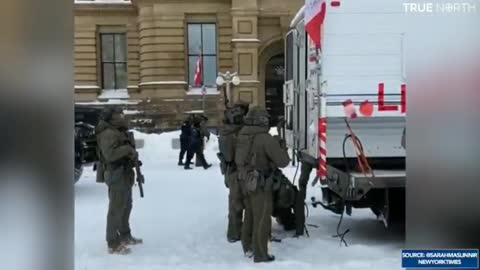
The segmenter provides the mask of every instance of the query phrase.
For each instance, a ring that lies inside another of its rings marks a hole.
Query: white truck
[[[321,50],[317,50],[305,30],[304,6],[296,15],[285,38],[285,77],[284,92],[285,114],[285,130],[284,135],[288,145],[292,148],[298,161],[316,168],[323,194],[322,206],[337,213],[351,214],[352,208],[370,208],[387,225],[392,222],[405,220],[405,150],[402,146],[402,135],[405,129],[406,103],[406,84],[404,44],[405,30],[403,0],[342,0],[338,1],[326,0],[326,15],[322,28],[322,43]],[[354,150],[347,123],[361,143],[360,150],[365,155],[372,170],[368,174],[358,166],[358,153]],[[326,176],[320,175],[321,160],[326,160]],[[320,128],[321,118],[326,119],[326,130]],[[322,146],[320,133],[325,133],[326,143]],[[351,113],[354,107],[356,111],[356,117]],[[345,107],[350,110],[347,118]],[[320,203],[312,198],[314,204]]]

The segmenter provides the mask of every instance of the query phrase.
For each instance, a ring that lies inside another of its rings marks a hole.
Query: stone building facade
[[[281,106],[283,70],[284,37],[289,29],[290,21],[303,4],[304,0],[135,0],[131,1],[117,0],[75,0],[75,92],[76,102],[95,102],[99,104],[112,99],[129,101],[142,111],[148,111],[162,120],[164,126],[175,125],[185,111],[203,109],[213,119],[217,119],[223,105],[223,91],[214,84],[218,72],[237,72],[241,80],[241,84],[233,88],[234,100],[241,100],[268,108]],[[201,63],[205,100],[200,88],[194,86],[193,79],[197,63]]]

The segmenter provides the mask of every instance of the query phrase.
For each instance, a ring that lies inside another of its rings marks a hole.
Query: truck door
[[[307,68],[306,65],[307,64],[306,51],[307,45],[305,28],[302,20],[296,27],[298,33],[297,36],[296,48],[297,50],[297,71],[295,74],[295,80],[297,83],[297,102],[295,106],[297,110],[297,119],[296,117],[297,124],[296,129],[297,127],[296,137],[298,144],[298,150],[302,151],[303,150],[307,149],[307,120],[307,106],[306,77]]]
[[[305,83],[307,100],[306,103],[306,146],[308,154],[314,158],[318,158],[318,121],[320,106],[320,83],[317,78],[316,72],[321,72],[316,69],[316,60],[313,58],[316,54],[315,46],[312,40],[307,36],[308,43],[307,41],[306,56],[307,65],[306,76],[307,78]]]
[[[295,138],[296,114],[295,106],[295,102],[298,98],[295,98],[295,92],[296,84],[294,79],[294,75],[296,68],[296,63],[295,59],[296,57],[295,42],[296,34],[296,30],[292,30],[288,32],[285,41],[285,73],[284,96],[283,96],[285,107],[285,138],[286,142],[289,147],[296,148]]]

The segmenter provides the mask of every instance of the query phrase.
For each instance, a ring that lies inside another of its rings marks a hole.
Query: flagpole
[[[205,115],[205,100],[206,88],[204,84],[202,87],[202,110]]]

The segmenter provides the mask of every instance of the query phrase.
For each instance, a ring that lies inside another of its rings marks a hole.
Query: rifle
[[[139,187],[140,195],[141,198],[145,197],[144,196],[143,185],[145,181],[145,180],[140,168],[141,164],[141,163],[138,158],[138,154],[133,161],[136,173],[136,181]],[[135,141],[133,132],[127,132],[129,141],[130,141],[131,146],[135,148]]]
[[[225,175],[227,172],[227,163],[224,156],[220,151],[219,153],[218,151],[217,156],[220,161],[220,167],[222,175]]]

